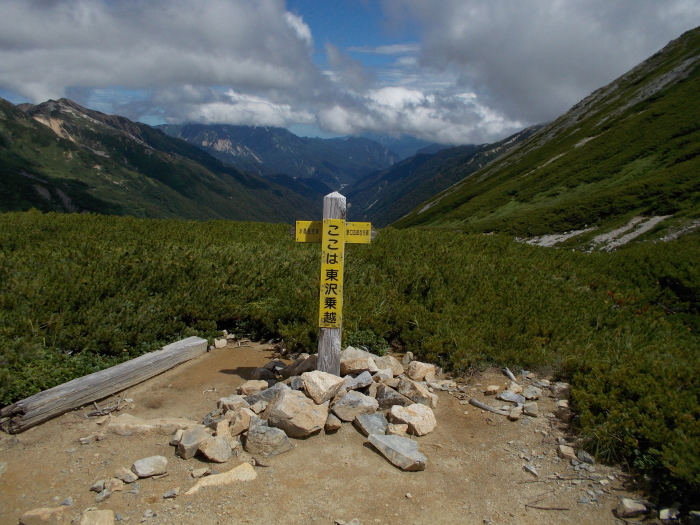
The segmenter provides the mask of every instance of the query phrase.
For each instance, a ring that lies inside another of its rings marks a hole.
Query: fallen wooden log
[[[18,433],[71,410],[104,398],[137,384],[202,354],[207,351],[207,340],[196,337],[191,337],[168,345],[161,349],[109,368],[62,384],[0,409],[0,429],[11,434]]]
[[[478,408],[484,410],[492,412],[501,415],[508,416],[510,412],[494,408],[479,401],[474,398],[470,398],[469,403]]]

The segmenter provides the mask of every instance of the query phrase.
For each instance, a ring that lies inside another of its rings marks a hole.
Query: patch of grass
[[[700,235],[694,234],[670,243],[634,245],[614,253],[584,253],[535,247],[518,243],[506,236],[387,228],[370,244],[347,247],[344,322],[346,344],[365,345],[376,351],[393,344],[460,374],[489,365],[551,370],[572,382],[572,404],[578,416],[574,422],[592,450],[607,459],[625,461],[653,478],[657,496],[671,500],[697,498],[700,488],[700,403]],[[33,212],[0,214],[0,403],[6,404],[62,382],[116,364],[188,335],[211,337],[222,329],[265,338],[284,336],[288,347],[315,353],[319,275],[319,245],[293,243],[285,225],[215,221],[205,223]]]

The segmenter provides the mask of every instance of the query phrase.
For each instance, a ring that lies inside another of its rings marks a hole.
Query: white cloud
[[[129,89],[166,88],[184,84],[204,86],[234,85],[240,90],[263,90],[267,89],[302,90],[316,83],[319,75],[310,58],[311,32],[301,18],[285,11],[283,0],[209,0],[202,2],[195,0],[149,1],[66,0],[46,1],[4,0],[0,6],[0,84],[37,102],[63,96],[70,87],[93,88],[118,87]]]
[[[422,69],[442,73],[453,72],[459,76],[455,87],[477,92],[482,102],[514,119],[535,123],[553,119],[591,92],[613,80],[687,30],[700,24],[700,2],[695,0],[529,0],[385,0],[384,7],[395,26],[410,19],[421,27],[421,50],[419,62]]]
[[[327,131],[344,134],[372,131],[396,134],[405,133],[433,141],[452,144],[498,140],[521,127],[553,119],[595,89],[619,76],[686,30],[700,24],[700,0],[486,0],[382,0],[390,27],[418,27],[419,33],[408,38],[412,43],[339,48],[329,43],[324,47],[329,69],[323,71],[313,62],[314,38],[303,18],[287,11],[283,0],[0,0],[0,90],[17,93],[36,102],[64,96],[109,113],[110,99],[113,111],[136,120],[180,122],[188,121],[281,126],[316,125]]]
[[[237,93],[230,89],[226,94],[226,99],[199,104],[189,107],[179,120],[208,124],[223,123],[238,125],[252,125],[286,127],[296,123],[308,124],[316,122],[314,116],[306,111],[295,111],[291,105],[273,103],[268,99],[252,95]]]
[[[523,127],[521,122],[510,120],[492,109],[482,106],[473,93],[463,93],[452,95],[444,93],[436,93],[426,94],[419,90],[400,87],[386,87],[368,91],[364,96],[354,98],[354,104],[336,104],[326,108],[319,113],[319,122],[325,128],[341,134],[349,134],[367,131],[402,133],[412,135],[425,140],[448,144],[483,143],[512,133]]]

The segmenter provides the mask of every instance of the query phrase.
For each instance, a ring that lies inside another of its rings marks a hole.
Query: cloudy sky
[[[525,126],[552,120],[595,89],[611,81],[687,30],[700,25],[700,0],[286,0],[0,0],[0,96],[16,103],[67,97],[90,108],[153,124],[188,122],[283,126],[301,135],[329,136],[373,132],[411,135],[431,141],[453,144],[490,142],[501,138]]]

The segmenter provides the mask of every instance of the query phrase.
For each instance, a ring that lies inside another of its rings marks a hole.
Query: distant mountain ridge
[[[542,126],[533,126],[493,144],[469,145],[447,148],[435,145],[424,148],[425,153],[419,153],[392,166],[386,170],[369,175],[347,188],[346,195],[352,206],[353,217],[372,222],[382,228],[399,219],[428,198],[448,188],[489,163],[536,132]]]
[[[144,124],[132,122],[128,119],[87,109],[67,99],[17,107],[0,98],[0,211],[23,210],[33,207],[43,211],[81,211],[154,218],[221,219],[291,222],[302,214],[320,214],[321,199],[307,185],[300,194],[287,184],[279,184],[224,164],[201,149]]]
[[[650,238],[673,238],[676,232],[691,231],[700,225],[700,66],[700,27],[686,33],[612,83],[599,89],[574,106],[569,111],[487,166],[423,203],[394,224],[398,227],[416,226],[457,229],[472,232],[503,232],[525,237],[566,233],[566,245],[584,245],[609,232],[627,231],[644,218],[656,217],[653,229],[643,223]]]
[[[358,136],[375,141],[381,144],[397,154],[403,160],[419,153],[435,153],[441,149],[445,149],[451,147],[445,145],[437,144],[408,135],[402,134],[398,136],[394,136],[382,133],[370,132],[364,132]]]
[[[347,137],[328,139],[299,137],[285,128],[258,126],[240,126],[221,124],[179,124],[155,126],[170,136],[182,139],[201,148],[222,161],[243,170],[262,175],[284,174],[300,179],[315,178],[335,190],[352,183],[370,173],[384,169],[400,160],[398,155],[376,141],[360,137]]]

